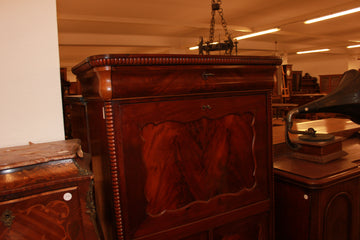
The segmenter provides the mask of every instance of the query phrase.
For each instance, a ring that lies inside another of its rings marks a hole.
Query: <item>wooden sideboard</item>
[[[86,158],[78,155],[82,155],[79,140],[68,140],[14,147],[0,149],[0,239],[5,240],[86,240],[98,240],[99,236],[96,227],[96,216],[93,198],[93,177],[87,165]]]
[[[83,97],[86,102],[97,208],[106,239],[166,240],[170,239],[193,240],[234,240],[273,239],[273,217],[271,93],[274,81],[273,74],[282,60],[272,57],[173,55],[101,55],[88,58],[71,69],[81,83]]]

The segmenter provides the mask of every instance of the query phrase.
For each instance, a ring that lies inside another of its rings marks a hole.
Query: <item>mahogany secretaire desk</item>
[[[88,58],[71,69],[81,83],[82,93],[86,106],[90,149],[91,149],[97,209],[106,239],[167,240],[240,240],[272,239],[273,214],[271,96],[275,70],[282,61],[275,57],[215,56],[181,55],[101,55]]]

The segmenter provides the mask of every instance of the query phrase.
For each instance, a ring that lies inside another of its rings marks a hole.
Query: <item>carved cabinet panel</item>
[[[188,223],[190,215],[193,221],[236,209],[254,202],[270,200],[268,194],[270,188],[267,157],[267,144],[268,136],[266,119],[267,111],[262,107],[267,98],[264,94],[255,97],[241,96],[175,101],[168,101],[122,105],[115,101],[113,105],[115,116],[120,116],[121,126],[114,126],[114,132],[118,137],[121,132],[121,141],[122,157],[118,158],[121,170],[129,171],[126,176],[127,200],[134,203],[129,206],[129,231],[139,236],[161,230],[165,223],[169,228]],[[139,207],[142,211],[140,215]]]
[[[83,94],[87,107],[97,208],[106,239],[166,240],[170,239],[189,240],[272,239],[273,196],[272,177],[271,120],[271,94],[274,72],[280,60],[273,58],[173,55],[130,56],[126,55],[92,56],[72,69],[82,84]]]

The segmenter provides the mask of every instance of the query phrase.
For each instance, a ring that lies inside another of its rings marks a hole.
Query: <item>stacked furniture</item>
[[[89,145],[91,150],[97,210],[106,239],[152,239],[213,240],[240,239],[244,240],[263,239],[273,239],[273,217],[271,93],[274,81],[273,76],[281,60],[275,57],[168,55],[101,55],[88,58],[71,69],[81,83],[82,93],[86,108],[83,127],[88,127]]]

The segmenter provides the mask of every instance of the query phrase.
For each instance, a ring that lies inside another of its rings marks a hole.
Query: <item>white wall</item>
[[[35,143],[59,140],[64,140],[64,135],[62,113],[59,62],[56,10],[56,0],[0,0],[0,97],[0,147],[4,147],[28,144],[30,141]]]

